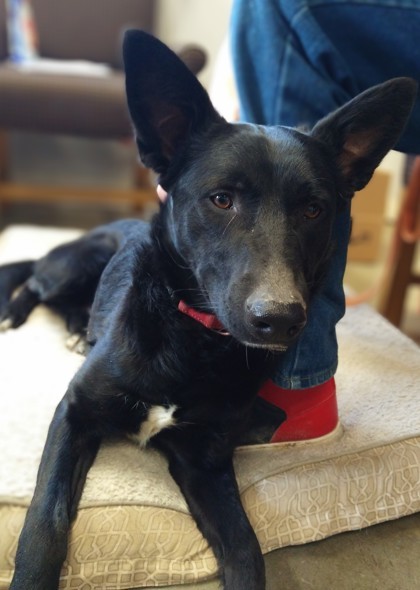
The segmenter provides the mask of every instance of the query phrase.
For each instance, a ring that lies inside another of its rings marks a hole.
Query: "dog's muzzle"
[[[306,324],[307,318],[305,305],[297,302],[286,303],[270,300],[249,298],[246,303],[246,319],[247,329],[250,335],[257,345],[265,345],[275,347],[286,347],[293,343],[302,331]]]

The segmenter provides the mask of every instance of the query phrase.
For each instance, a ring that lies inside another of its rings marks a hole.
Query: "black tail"
[[[33,259],[20,262],[12,263],[0,266],[0,319],[1,319],[10,300],[14,291],[26,281],[32,274],[35,262]]]

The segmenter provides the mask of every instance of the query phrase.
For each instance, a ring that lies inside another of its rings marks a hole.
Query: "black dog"
[[[159,174],[159,181],[169,196],[151,225],[135,221],[118,222],[98,229],[69,245],[57,249],[39,262],[5,266],[0,273],[3,325],[18,326],[38,302],[48,303],[66,315],[73,332],[86,328],[86,309],[92,304],[86,337],[89,347],[87,359],[72,381],[52,420],[38,475],[36,489],[19,542],[12,590],[56,590],[66,550],[69,531],[89,468],[104,436],[129,435],[162,451],[200,529],[217,556],[225,590],[262,590],[265,586],[263,561],[259,545],[242,507],[232,465],[233,450],[248,430],[258,389],[272,360],[295,340],[304,327],[311,297],[320,283],[332,249],[331,232],[337,211],[369,180],[376,166],[400,136],[414,100],[417,85],[409,79],[396,79],[369,90],[317,124],[309,134],[288,128],[226,123],[214,110],[204,89],[168,48],[144,33],[129,32],[124,43],[128,101],[141,159]],[[13,290],[28,277],[18,297],[10,300]]]

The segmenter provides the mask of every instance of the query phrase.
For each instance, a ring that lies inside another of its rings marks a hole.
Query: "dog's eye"
[[[225,193],[219,193],[213,196],[212,195],[211,200],[215,206],[221,209],[227,210],[232,208],[233,206],[233,200],[231,196],[229,194]]]
[[[319,216],[322,212],[322,208],[316,203],[311,203],[305,208],[304,213],[305,220],[306,219],[313,220],[319,217]]]

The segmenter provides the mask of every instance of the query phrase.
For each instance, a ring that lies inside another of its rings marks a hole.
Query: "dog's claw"
[[[66,340],[66,346],[70,351],[75,352],[82,355],[86,355],[86,344],[82,335],[76,333],[70,335]]]
[[[0,321],[0,332],[5,332],[12,328],[13,327],[13,323],[12,319],[8,318],[6,318]]]

